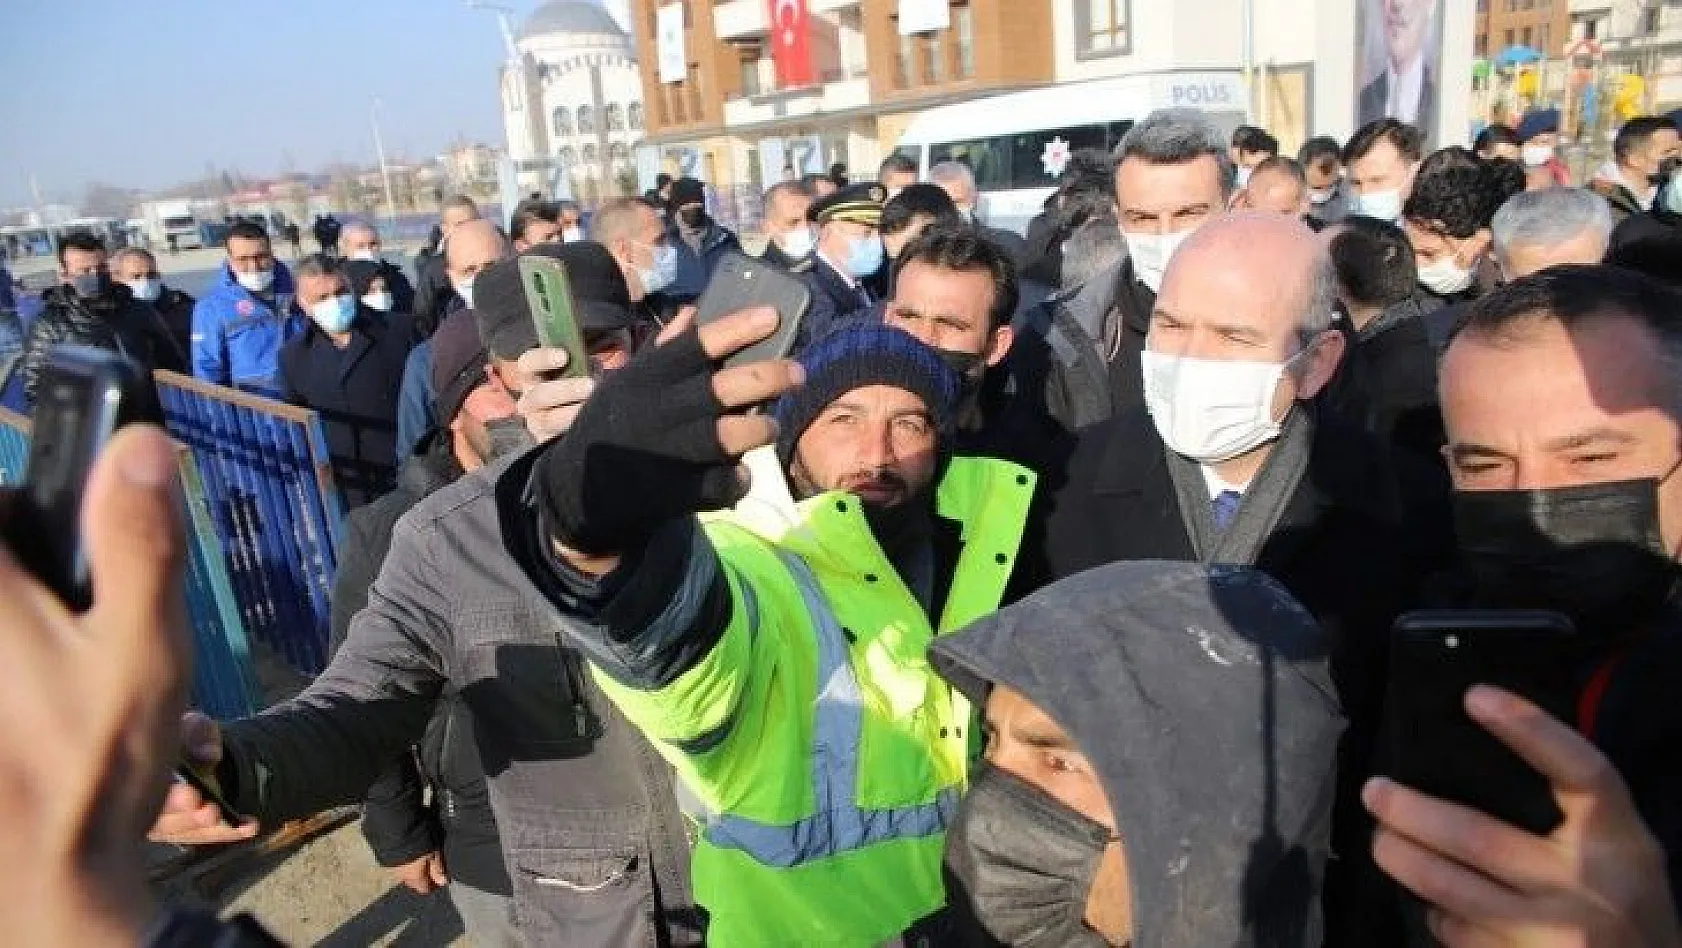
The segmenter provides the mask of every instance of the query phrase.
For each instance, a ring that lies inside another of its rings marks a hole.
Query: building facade
[[[1244,76],[1245,112],[1274,131],[1288,149],[1317,133],[1347,138],[1384,67],[1388,0],[1075,0],[631,0],[629,13],[640,57],[649,133],[639,169],[645,179],[657,171],[701,177],[719,192],[727,219],[735,202],[748,226],[759,192],[774,181],[844,163],[854,178],[869,178],[915,118],[929,109],[967,99],[1064,83],[1078,97],[1079,83],[1121,77],[1217,72]],[[1430,125],[1439,141],[1464,141],[1469,124],[1471,6],[1461,0],[1406,0],[1423,6],[1434,86]],[[800,40],[800,76],[779,76],[792,38]]]
[[[1571,39],[1572,12],[1570,0],[1477,0],[1473,55],[1478,58],[1493,58],[1512,46],[1530,47],[1547,59],[1561,58]]]
[[[583,0],[552,0],[536,10],[521,26],[513,44],[517,60],[505,65],[500,79],[509,155],[521,170],[522,188],[592,202],[611,196],[636,192],[634,150],[644,137],[643,87],[631,38],[616,19],[600,6]]]

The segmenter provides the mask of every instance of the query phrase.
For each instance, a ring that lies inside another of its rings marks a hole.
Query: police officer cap
[[[808,220],[821,224],[833,220],[864,224],[871,227],[879,226],[882,208],[887,196],[884,187],[877,183],[860,183],[837,191],[813,203],[808,211]]]

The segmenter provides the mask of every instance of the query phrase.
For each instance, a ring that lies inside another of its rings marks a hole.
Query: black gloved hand
[[[715,361],[758,340],[775,328],[775,313],[749,312],[726,318],[697,331],[692,329],[638,355],[627,367],[605,377],[568,432],[539,460],[536,475],[544,522],[554,539],[575,552],[596,557],[638,549],[662,524],[679,517],[734,505],[747,489],[736,467],[741,453],[774,439],[775,429],[769,419],[734,415],[731,410],[774,397],[788,388],[798,367],[786,362],[751,364],[715,373]]]

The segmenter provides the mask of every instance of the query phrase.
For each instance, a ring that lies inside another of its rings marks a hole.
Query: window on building
[[[1476,9],[1477,13],[1487,13],[1488,9],[1489,0],[1477,0]]]
[[[583,146],[581,153],[582,160],[586,163],[592,163],[596,161],[598,156],[597,147],[593,144],[587,144]]]
[[[1536,0],[1524,0],[1523,4],[1523,8],[1527,10],[1533,10],[1536,4]]]
[[[565,107],[558,107],[554,110],[552,119],[553,133],[558,136],[569,136],[573,134],[573,124],[570,110]]]
[[[898,54],[896,58],[894,88],[899,89],[907,89],[913,86],[912,78],[914,74],[913,66],[916,51],[914,41],[915,37],[901,35],[899,39]]]
[[[577,152],[572,146],[563,146],[558,153],[558,157],[564,166],[571,166],[577,163]]]
[[[1487,58],[1488,54],[1488,39],[1487,34],[1479,33],[1475,39],[1475,47],[1474,52],[1476,57],[1481,58]]]
[[[1521,43],[1525,46],[1532,46],[1533,31],[1532,27],[1527,26],[1522,28],[1521,37]]]
[[[1660,28],[1661,8],[1655,5],[1643,11],[1643,30],[1648,35],[1658,34]]]
[[[1540,26],[1539,41],[1539,49],[1546,55],[1551,49],[1551,24],[1543,24]]]
[[[1131,52],[1130,13],[1130,0],[1075,0],[1077,53],[1082,56],[1103,56],[1123,54]]]
[[[739,84],[740,94],[744,97],[751,97],[760,95],[764,93],[760,79],[759,59],[739,59]]]
[[[1597,35],[1598,20],[1592,19],[1584,20],[1584,37],[1591,40],[1596,39]]]
[[[587,105],[578,107],[577,114],[577,129],[580,134],[594,134],[596,130],[594,111],[592,107]]]
[[[946,81],[946,68],[944,52],[945,46],[942,37],[944,31],[925,34],[922,38],[922,48],[924,64],[923,73],[924,81],[928,84],[939,84]]]
[[[1505,39],[1504,46],[1509,47],[1515,44],[1515,30],[1510,28],[1505,30]]]
[[[606,130],[610,132],[623,131],[625,127],[624,120],[624,111],[621,105],[615,103],[607,105],[604,111],[604,118],[606,126]]]
[[[957,78],[961,80],[972,78],[975,74],[974,20],[971,6],[967,4],[953,9],[952,18],[952,30],[956,38],[957,48]]]
[[[627,110],[629,128],[632,130],[642,130],[644,122],[643,107],[641,103],[631,103]]]
[[[609,148],[609,155],[612,160],[625,160],[629,158],[629,150],[627,145],[622,142],[613,142]]]

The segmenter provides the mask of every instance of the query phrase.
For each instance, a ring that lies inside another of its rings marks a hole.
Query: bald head
[[[1225,329],[1245,331],[1228,334],[1257,345],[1254,360],[1281,361],[1296,352],[1298,336],[1319,332],[1331,326],[1336,295],[1335,274],[1322,240],[1297,217],[1248,210],[1214,219],[1194,233],[1172,258],[1165,275],[1157,309],[1205,316]]]
[[[1209,363],[1251,363],[1285,367],[1274,384],[1269,412],[1273,421],[1282,424],[1295,403],[1314,398],[1332,379],[1343,354],[1344,336],[1329,329],[1336,297],[1335,273],[1321,240],[1298,217],[1244,210],[1213,219],[1190,236],[1170,260],[1152,317],[1146,348],[1159,356]],[[1153,375],[1147,358],[1146,394],[1171,400],[1164,410],[1152,409],[1153,418],[1172,449],[1201,458],[1202,441],[1180,448],[1169,435],[1184,432],[1169,423],[1178,407],[1173,399],[1196,397]],[[1271,449],[1271,440],[1245,454],[1214,459],[1214,470],[1230,484],[1249,484]],[[1196,413],[1199,404],[1182,406]]]
[[[460,223],[453,232],[446,247],[446,268],[453,281],[468,281],[492,263],[509,255],[510,250],[504,237],[489,220],[475,219]]]

